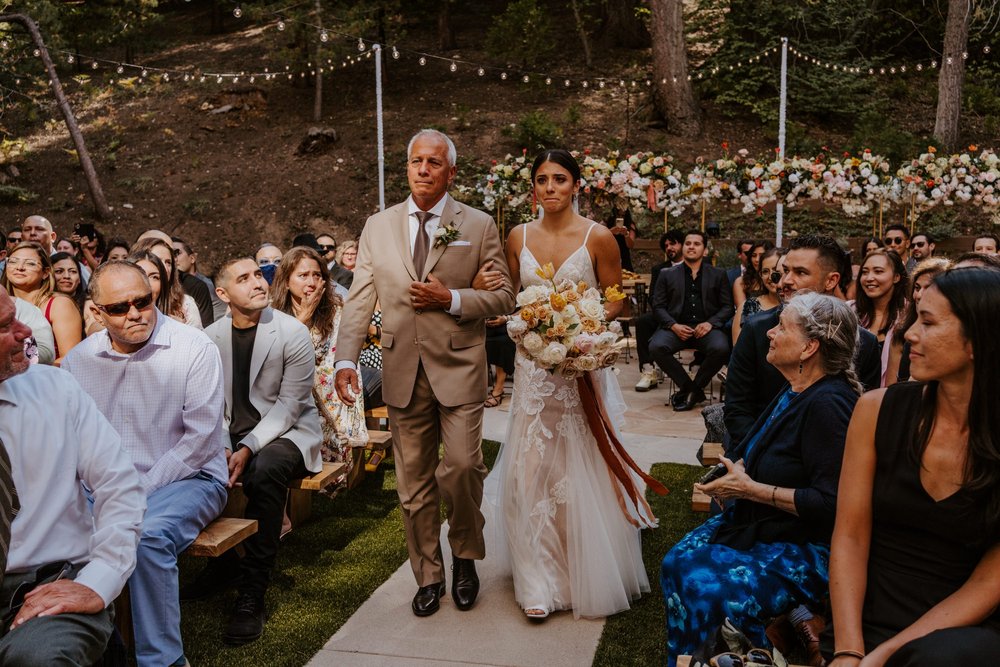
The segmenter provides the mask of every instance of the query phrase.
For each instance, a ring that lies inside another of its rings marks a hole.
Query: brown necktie
[[[6,566],[11,534],[11,525],[20,507],[12,476],[11,464],[4,444],[0,440],[0,581],[1,583]]]
[[[425,211],[418,211],[414,213],[419,222],[418,229],[413,252],[413,261],[418,277],[423,275],[423,271],[429,251],[429,237],[426,230],[426,222],[436,215]]]

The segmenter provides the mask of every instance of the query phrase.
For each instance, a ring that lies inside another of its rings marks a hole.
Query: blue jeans
[[[177,556],[191,545],[201,531],[223,511],[227,501],[227,490],[221,482],[204,473],[200,473],[193,477],[171,483],[149,494],[137,557],[137,565],[129,581],[138,666],[171,665],[183,655],[183,645],[181,640]]]

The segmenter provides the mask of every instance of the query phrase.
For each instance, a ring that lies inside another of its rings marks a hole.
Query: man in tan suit
[[[454,201],[447,193],[456,173],[454,145],[446,135],[434,130],[422,130],[409,141],[407,174],[412,195],[406,201],[369,218],[362,233],[354,280],[342,317],[338,336],[336,388],[342,399],[351,403],[359,394],[355,366],[377,300],[381,303],[382,319],[383,395],[393,427],[393,450],[411,565],[419,587],[411,608],[418,617],[435,613],[445,589],[445,574],[440,545],[440,500],[445,500],[453,560],[452,596],[459,610],[471,609],[480,588],[473,561],[485,557],[481,504],[485,471],[481,450],[483,404],[487,390],[484,319],[512,311],[515,300],[495,221],[484,213]],[[471,286],[480,267],[491,261],[500,274],[482,291]],[[443,459],[438,455],[441,441],[444,445]]]

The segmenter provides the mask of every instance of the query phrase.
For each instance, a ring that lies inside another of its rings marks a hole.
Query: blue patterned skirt
[[[770,647],[764,629],[771,619],[801,604],[813,605],[827,596],[829,579],[829,547],[820,544],[758,543],[750,550],[744,551],[709,542],[716,529],[727,517],[725,513],[710,519],[684,537],[664,557],[661,568],[661,585],[666,608],[668,657],[668,667],[675,667],[677,655],[691,654],[728,617],[757,647]]]

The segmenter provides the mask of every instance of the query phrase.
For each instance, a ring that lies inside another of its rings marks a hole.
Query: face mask
[[[275,277],[276,271],[278,267],[276,264],[268,264],[263,266],[259,267],[262,274],[268,284],[271,285]]]

